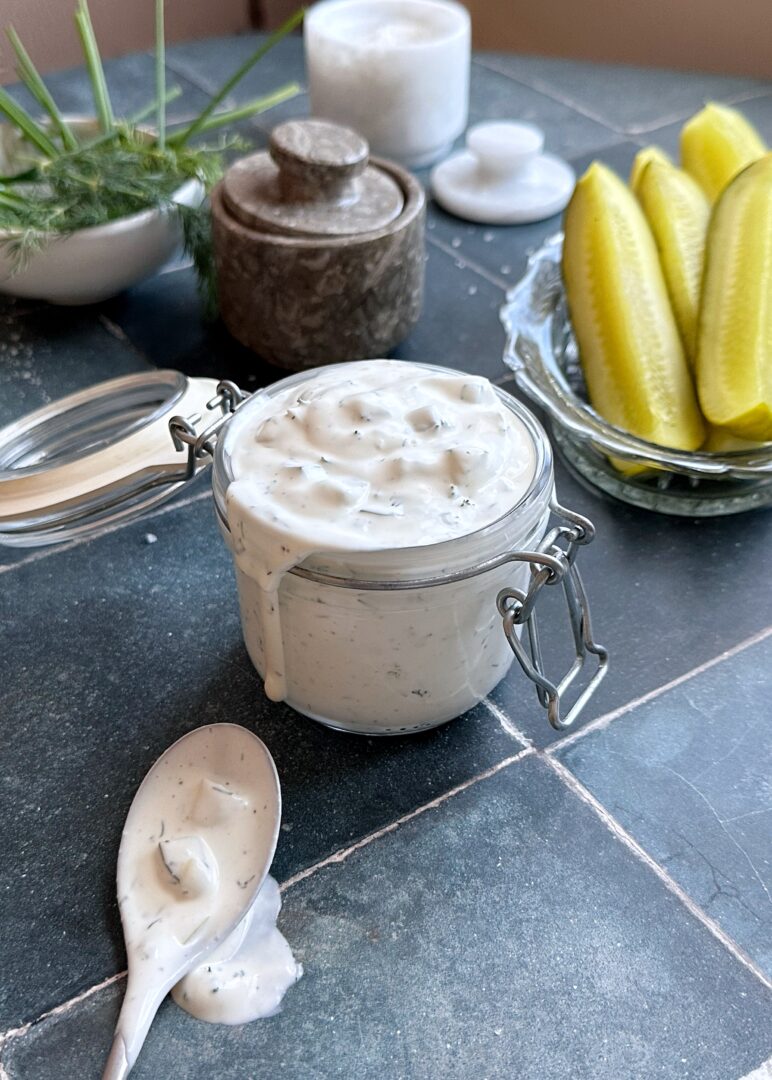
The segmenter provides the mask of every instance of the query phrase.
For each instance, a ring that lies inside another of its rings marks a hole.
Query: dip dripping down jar
[[[288,121],[273,129],[269,149],[236,162],[213,191],[211,199],[214,255],[220,313],[232,336],[265,359],[296,371],[326,363],[384,356],[408,335],[420,315],[423,297],[425,196],[422,187],[410,173],[394,163],[369,157],[367,141],[349,128],[316,119]]]
[[[486,392],[518,433],[530,462],[526,481],[510,505],[487,524],[437,542],[427,542],[426,528],[411,526],[394,546],[330,550],[324,513],[309,530],[310,544],[297,558],[283,529],[301,501],[267,510],[259,492],[231,498],[245,473],[244,453],[273,422],[273,407],[294,421],[337,371],[355,401],[365,400],[360,427],[379,417],[366,415],[375,399],[360,396],[366,373],[380,364],[404,370],[404,394],[410,395],[410,377],[416,373],[465,390],[463,374],[431,365],[376,361],[346,364],[292,376],[254,395],[230,421],[216,447],[213,479],[215,504],[224,537],[233,554],[246,647],[271,697],[332,728],[371,735],[399,734],[432,728],[457,717],[484,699],[506,674],[515,656],[535,685],[552,725],[567,728],[606,671],[606,652],[593,641],[587,601],[574,562],[578,549],[593,538],[592,523],[556,504],[551,449],[539,422],[517,401],[485,380],[468,377],[471,393]],[[534,606],[540,589],[560,583],[565,591],[576,656],[568,675],[556,685],[542,671]],[[396,452],[395,465],[407,462],[408,483],[416,483],[449,454],[465,469],[480,449],[463,443],[464,431],[424,404],[406,416],[418,431],[449,426],[460,443],[431,457],[419,442]],[[591,653],[599,663],[592,679],[571,710],[561,716],[561,695]],[[382,517],[402,510],[375,483],[361,512]],[[336,465],[323,455],[310,465],[291,459],[279,472],[309,469],[324,486]],[[355,486],[331,488],[330,519],[360,497]],[[290,555],[271,585],[266,576],[266,547],[279,547]],[[244,528],[244,499],[262,516],[261,534]],[[341,446],[344,438],[322,415],[315,430],[330,433],[330,445]]]

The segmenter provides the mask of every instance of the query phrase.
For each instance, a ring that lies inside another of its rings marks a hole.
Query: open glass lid
[[[190,379],[177,371],[161,370],[121,377],[104,382],[45,406],[0,429],[0,543],[15,546],[38,546],[59,542],[93,531],[115,520],[133,517],[168,498],[212,460],[210,438],[243,396],[230,384],[202,378]]]

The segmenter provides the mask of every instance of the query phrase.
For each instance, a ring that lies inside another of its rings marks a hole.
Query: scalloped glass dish
[[[508,336],[504,358],[521,390],[546,412],[556,445],[570,470],[584,483],[628,503],[659,512],[688,516],[713,516],[730,514],[772,505],[772,442],[758,449],[718,453],[677,451],[647,442],[609,424],[589,406],[576,343],[567,310],[561,271],[563,236],[558,233],[530,257],[526,274],[511,291],[500,313]],[[609,462],[609,455],[650,468],[632,477],[623,475]]]

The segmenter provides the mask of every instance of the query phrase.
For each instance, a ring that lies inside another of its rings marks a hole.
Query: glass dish
[[[521,390],[544,410],[549,420],[553,439],[568,467],[580,481],[628,503],[669,514],[689,516],[711,516],[724,515],[772,505],[772,442],[757,449],[720,453],[678,451],[652,444],[611,425],[589,406],[576,343],[568,315],[561,270],[563,235],[558,233],[530,257],[526,274],[509,294],[500,314],[508,336],[504,358]],[[609,461],[609,455],[649,467],[650,471],[631,477],[620,474]]]

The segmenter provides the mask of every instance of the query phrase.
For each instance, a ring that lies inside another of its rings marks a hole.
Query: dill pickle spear
[[[713,211],[708,236],[699,323],[696,366],[698,390],[702,410],[711,424],[727,429],[739,438],[756,441],[772,441],[772,154],[768,154],[739,174],[723,193]]]
[[[655,444],[685,450],[697,449],[704,439],[704,427],[651,231],[635,196],[616,174],[596,161],[579,181],[566,212],[563,272],[569,308],[580,351],[581,360],[592,406],[613,424]]]
[[[653,234],[671,303],[688,361],[693,366],[696,348],[698,313],[706,236],[710,214],[710,206],[706,196],[690,175],[673,165],[652,158],[642,169],[637,190],[638,198]]]
[[[629,185],[635,194],[638,195],[638,187],[642,173],[648,164],[652,161],[657,161],[664,164],[672,164],[670,157],[665,151],[654,145],[650,145],[637,152],[632,165],[629,178]]]
[[[682,127],[680,139],[681,161],[683,168],[690,173],[703,189],[710,201],[714,202],[734,176],[749,164],[761,157],[767,149],[763,140],[751,123],[736,109],[714,103],[709,103]]]
[[[763,448],[765,443],[757,441],[742,439],[732,434],[726,429],[710,426],[706,440],[701,449],[706,452],[722,454],[735,451],[750,451]]]

